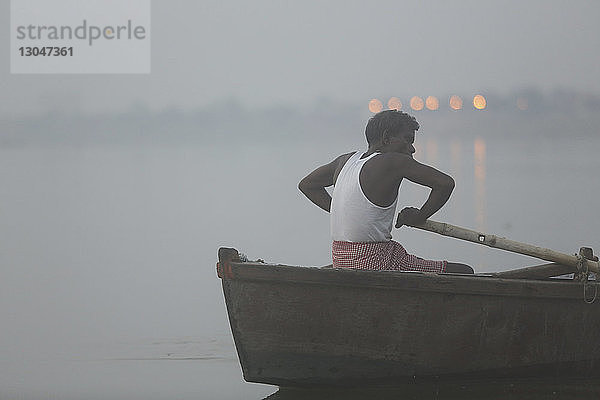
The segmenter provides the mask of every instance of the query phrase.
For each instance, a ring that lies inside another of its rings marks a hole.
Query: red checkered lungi
[[[386,270],[431,272],[438,273],[446,271],[447,261],[438,261],[426,260],[407,253],[403,246],[395,241],[391,240],[386,242],[357,242],[333,241],[332,250],[333,268],[349,268],[365,270]]]

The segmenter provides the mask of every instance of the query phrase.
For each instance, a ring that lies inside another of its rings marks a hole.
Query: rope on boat
[[[595,301],[597,297],[598,291],[598,283],[592,285],[588,282],[586,281],[583,285],[583,295],[584,301],[588,304],[593,304]],[[587,295],[587,289],[590,285],[594,287],[594,294],[592,299],[588,300]]]
[[[582,282],[583,290],[583,300],[588,304],[593,304],[597,298],[598,292],[598,282],[592,285],[589,281],[590,271],[585,258],[581,254],[576,254],[577,260],[577,269],[578,271],[573,278],[581,282]],[[587,291],[590,286],[594,286],[594,293],[592,298],[588,299]],[[595,274],[595,280],[597,281],[598,276],[599,275]]]

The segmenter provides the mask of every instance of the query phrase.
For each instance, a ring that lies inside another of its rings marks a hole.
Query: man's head
[[[393,110],[386,110],[378,113],[369,119],[366,128],[365,133],[367,141],[370,146],[381,142],[385,135],[386,134],[396,136],[404,133],[417,131],[420,127],[419,123],[416,121],[415,117],[401,111]]]
[[[366,138],[370,148],[377,148],[384,151],[410,152],[411,155],[414,151],[412,144],[414,140],[414,133],[421,127],[414,117],[401,111],[393,110],[387,110],[378,113],[368,120],[365,132]],[[396,143],[396,139],[400,139],[407,142],[405,146],[403,143]],[[410,144],[410,148],[405,150],[402,146],[406,147]]]

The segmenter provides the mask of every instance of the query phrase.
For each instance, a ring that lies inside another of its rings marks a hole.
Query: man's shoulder
[[[377,164],[383,167],[395,168],[400,167],[414,161],[413,157],[407,154],[391,152],[382,153],[372,159],[372,164]]]
[[[412,168],[412,165],[415,161],[410,155],[391,152],[382,153],[374,157],[367,162],[364,167],[365,173],[371,176],[379,176],[384,175],[390,177],[402,178],[408,169]]]
[[[357,151],[353,151],[351,152],[342,154],[336,158],[336,161],[345,163],[350,157],[357,153]]]
[[[356,151],[352,151],[354,152],[345,153],[338,156],[331,162],[331,165],[335,167],[335,168],[339,168],[343,167],[343,166],[351,156],[357,153]]]
[[[351,156],[357,153],[355,150],[354,152],[346,153],[339,156],[331,163],[333,168],[334,178],[334,184],[337,180],[337,178],[341,170]]]

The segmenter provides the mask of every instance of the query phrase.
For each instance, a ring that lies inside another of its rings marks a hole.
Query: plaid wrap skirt
[[[438,273],[446,271],[447,261],[438,261],[426,260],[413,255],[409,254],[400,243],[392,240],[385,242],[357,242],[333,241],[332,246],[333,268],[351,268],[365,270],[380,270],[413,271]]]

